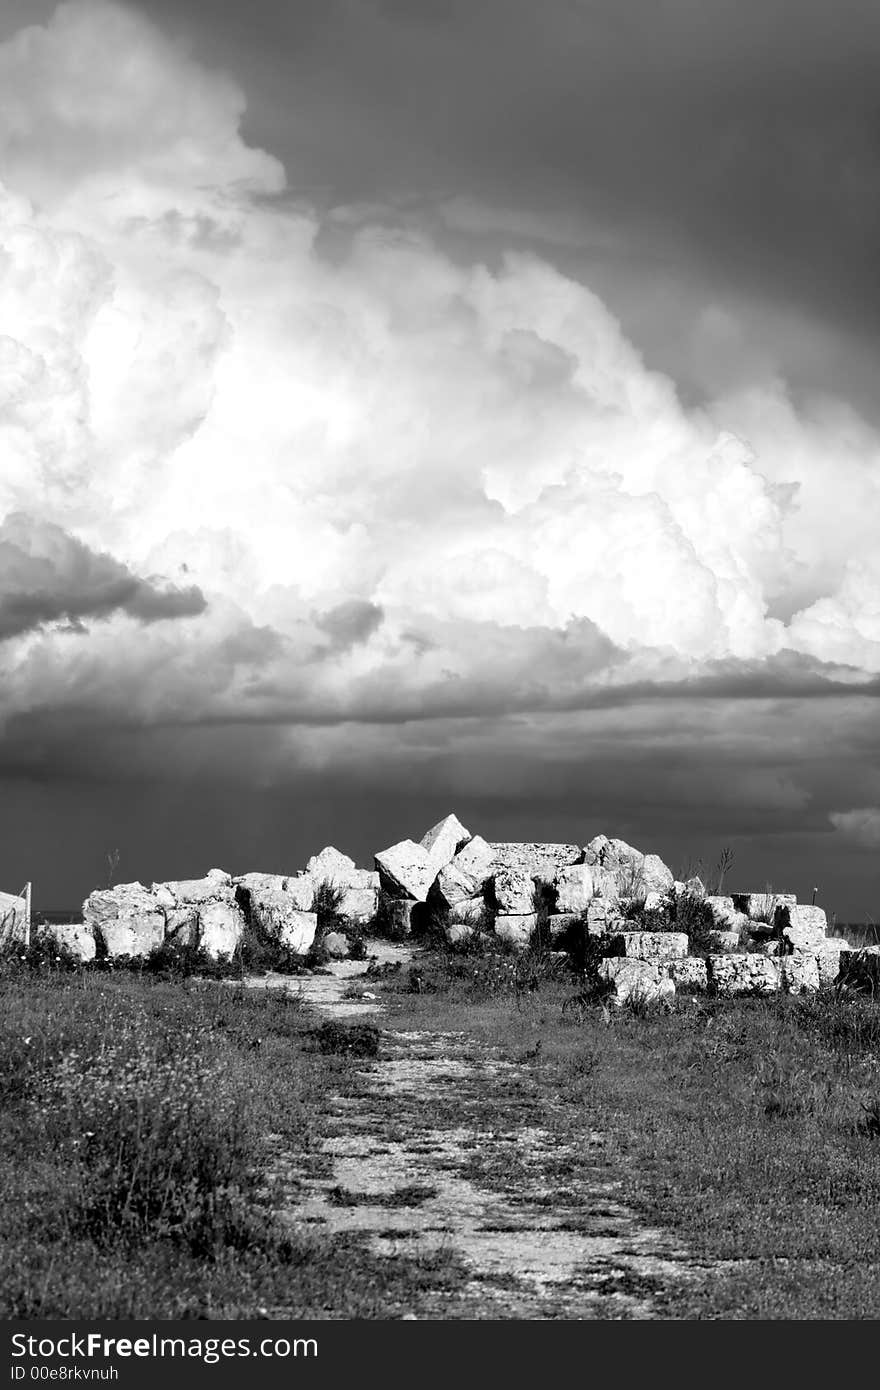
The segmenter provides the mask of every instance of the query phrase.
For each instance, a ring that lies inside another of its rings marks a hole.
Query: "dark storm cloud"
[[[0,642],[52,623],[65,622],[72,630],[83,630],[84,619],[102,619],[119,610],[145,623],[196,615],[204,611],[207,602],[198,587],[158,587],[156,583],[138,577],[110,555],[95,552],[58,526],[20,513],[11,513],[0,526]]]
[[[865,289],[874,279],[880,232],[880,165],[878,159],[880,7],[870,0],[666,0],[545,0],[475,0],[468,4],[436,0],[315,0],[287,7],[268,0],[218,11],[212,0],[149,0],[146,9],[240,72],[249,97],[248,130],[285,159],[292,187],[374,200],[405,192],[465,192],[512,206],[600,213],[625,239],[628,231],[652,243],[655,258],[711,266],[713,275],[777,297],[802,301],[856,324],[880,326],[880,305]]]

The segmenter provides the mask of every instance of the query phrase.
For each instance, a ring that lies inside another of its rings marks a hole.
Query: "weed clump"
[[[379,1055],[380,1037],[380,1030],[373,1024],[345,1024],[328,1020],[312,1032],[316,1050],[325,1054],[340,1054],[359,1057],[375,1057]]]

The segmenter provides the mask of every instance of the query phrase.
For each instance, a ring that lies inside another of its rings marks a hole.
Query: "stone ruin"
[[[82,924],[41,928],[83,961],[94,960],[99,944],[108,956],[144,957],[164,943],[193,946],[216,958],[234,953],[249,922],[296,954],[306,954],[316,941],[315,891],[326,882],[340,890],[339,915],[358,931],[380,923],[383,933],[402,940],[432,924],[440,926],[450,944],[460,946],[482,931],[517,951],[532,941],[539,923],[538,900],[545,902],[547,946],[561,951],[577,949],[577,937],[592,937],[610,997],[620,1003],[634,994],[649,1000],[670,996],[678,989],[705,989],[722,996],[813,991],[847,973],[880,969],[880,950],[856,951],[843,938],[829,937],[823,909],[798,903],[794,895],[766,892],[710,896],[699,878],[679,882],[657,854],[645,854],[621,840],[598,835],[587,844],[499,843],[474,835],[452,814],[428,830],[419,841],[405,839],[375,854],[373,869],[358,868],[352,859],[329,846],[293,874],[246,873],[237,877],[213,868],[202,879],[123,884],[92,892],[84,902]],[[682,901],[701,904],[701,918],[711,926],[709,947],[694,955],[686,931],[657,929]],[[323,943],[332,955],[346,955],[350,946],[345,931],[328,933]]]

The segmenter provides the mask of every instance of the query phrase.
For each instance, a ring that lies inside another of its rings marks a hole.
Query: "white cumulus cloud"
[[[589,289],[533,256],[501,252],[492,266],[447,254],[441,241],[376,214],[318,213],[286,193],[284,169],[240,134],[245,97],[233,79],[210,71],[135,11],[101,0],[73,0],[0,46],[0,512],[33,514],[162,592],[198,590],[206,602],[145,626],[125,607],[96,611],[75,633],[48,620],[4,642],[5,714],[70,698],[136,718],[305,719],[540,707],[669,666],[690,675],[712,660],[761,661],[789,648],[815,659],[880,671],[873,536],[864,515],[876,497],[877,438],[843,406],[799,415],[779,382],[700,412],[683,407],[670,380],[649,370],[606,306]],[[795,604],[790,622],[771,615],[785,595]]]

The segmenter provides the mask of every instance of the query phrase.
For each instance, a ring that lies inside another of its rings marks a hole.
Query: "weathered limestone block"
[[[831,940],[827,940],[824,946],[820,948],[815,957],[819,976],[820,985],[829,985],[834,983],[838,980],[840,971],[840,963],[843,950],[848,948],[839,946]]]
[[[274,938],[292,950],[302,953],[309,948],[314,936],[314,924],[309,935],[309,923],[316,923],[316,915],[311,912],[311,899],[302,891],[291,892],[283,885],[289,881],[274,875],[244,875],[237,886],[248,893],[246,909],[257,926],[267,935]],[[305,939],[309,937],[302,951],[295,943]],[[304,901],[308,906],[302,907]]]
[[[559,867],[582,862],[583,850],[577,845],[558,843],[522,842],[489,842],[496,870],[505,869],[521,870],[530,878],[550,883]]]
[[[647,895],[654,893],[664,895],[673,887],[674,877],[671,871],[657,854],[646,854],[643,859],[641,867],[642,891]]]
[[[234,883],[250,893],[252,903],[258,903],[265,900],[274,902],[279,894],[285,894],[291,909],[305,911],[311,911],[315,886],[311,876],[304,874],[282,875],[252,872],[237,877]]]
[[[424,847],[410,840],[404,840],[375,855],[375,861],[387,891],[392,895],[424,902],[437,875],[437,867]]]
[[[227,889],[226,884],[210,875],[200,879],[173,881],[152,884],[152,891],[159,905],[173,907],[182,904],[201,904],[223,896]]]
[[[330,957],[334,959],[345,959],[350,953],[350,946],[347,938],[343,932],[331,931],[324,936],[322,944]]]
[[[708,895],[705,901],[711,910],[714,927],[717,933],[734,933],[739,941],[745,943],[753,937],[753,929],[756,924],[744,914],[738,911],[730,905],[731,900]]]
[[[494,876],[494,896],[500,913],[520,915],[532,913],[534,909],[534,882],[525,870],[502,868]]]
[[[280,926],[279,933],[280,944],[295,954],[305,955],[314,943],[317,927],[317,914],[296,909],[287,912]]]
[[[494,928],[496,936],[514,946],[521,948],[526,947],[537,924],[537,913],[532,912],[517,914],[508,913],[495,915]]]
[[[452,861],[440,871],[437,881],[437,886],[442,898],[450,907],[455,902],[476,896],[482,892],[495,871],[495,857],[491,846],[481,836],[475,836],[457,853]]]
[[[448,943],[453,946],[463,945],[472,939],[476,933],[476,929],[473,924],[462,922],[450,922],[445,929],[445,936]]]
[[[344,917],[356,922],[365,922],[370,920],[376,912],[378,900],[378,887],[358,887],[350,886],[344,888],[338,911]]]
[[[165,940],[176,946],[197,946],[199,937],[200,913],[198,905],[186,905],[165,910]]]
[[[82,962],[88,962],[94,959],[96,954],[96,944],[93,933],[83,924],[47,924],[39,929],[40,936],[45,938],[68,951],[72,956]]]
[[[6,893],[0,893],[0,945],[4,945],[10,942],[19,941],[23,942],[25,937],[27,918],[27,907],[25,898]]]
[[[599,965],[599,976],[614,986],[610,997],[615,1004],[622,1005],[635,996],[647,1002],[653,1002],[674,996],[676,987],[672,979],[661,970],[657,963],[639,959],[617,957],[604,960]]]
[[[318,854],[313,856],[307,861],[305,872],[316,885],[325,881],[340,885],[349,883],[352,872],[357,872],[355,861],[332,846],[327,846]]]
[[[595,890],[607,898],[643,898],[649,893],[666,893],[674,884],[673,874],[657,854],[645,854],[622,840],[598,835],[583,848],[584,862],[592,868]]]
[[[777,906],[774,918],[774,926],[793,951],[817,951],[826,939],[827,922],[824,910],[816,906],[800,905]]]
[[[471,838],[470,832],[458,819],[455,815],[449,815],[428,830],[420,841],[437,871],[454,859],[459,849],[465,846]]]
[[[734,906],[737,911],[744,913],[754,921],[765,920],[772,923],[776,909],[780,906],[791,906],[796,904],[796,895],[776,893],[769,889],[762,892],[736,893],[732,895]]]
[[[725,955],[714,954],[707,957],[707,973],[709,989],[718,995],[730,997],[738,995],[770,994],[779,991],[781,980],[781,961],[756,954]]]
[[[244,916],[231,891],[226,899],[216,899],[199,905],[199,930],[198,947],[211,957],[231,956],[239,945],[245,926]]]
[[[692,989],[705,990],[707,986],[707,970],[705,960],[696,957],[688,956],[682,959],[675,959],[665,962],[660,966],[661,972],[667,975],[673,982],[678,990],[685,990]]]
[[[731,896],[721,895],[707,895],[705,901],[711,909],[715,925],[720,929],[728,929],[728,925],[731,919],[742,914],[737,913]]]
[[[621,919],[616,904],[601,897],[595,897],[588,905],[586,910],[588,930],[591,935],[604,935],[614,929]]]
[[[449,909],[450,921],[461,924],[477,924],[487,910],[485,901],[481,894],[474,897],[458,901]]]
[[[303,872],[288,876],[283,890],[290,895],[295,909],[303,911],[312,911],[316,887],[325,880],[320,878],[316,880],[309,873]]]
[[[820,987],[820,974],[817,956],[798,953],[781,958],[781,981],[783,990],[790,994],[815,992]]]
[[[551,943],[558,941],[564,937],[578,924],[585,926],[582,916],[577,913],[558,913],[548,916],[548,930]]]
[[[562,913],[578,913],[584,911],[592,900],[594,895],[593,875],[590,866],[584,864],[560,867],[556,872],[553,883],[557,896],[557,912]]]
[[[109,957],[124,955],[145,956],[163,942],[165,934],[165,913],[152,893],[141,883],[120,884],[106,890],[96,890],[83,903],[83,923],[98,942],[102,943]]]
[[[687,957],[689,941],[686,933],[668,932],[639,932],[623,931],[615,934],[610,940],[608,950],[609,956],[654,961]]]

